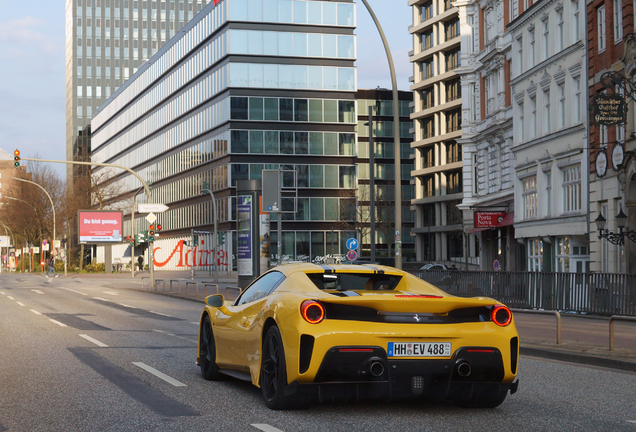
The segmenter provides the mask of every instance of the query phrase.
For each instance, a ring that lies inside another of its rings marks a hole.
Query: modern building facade
[[[587,1],[587,19],[589,96],[590,100],[599,93],[623,95],[628,103],[627,123],[609,126],[600,126],[591,119],[589,134],[590,162],[590,248],[591,270],[595,272],[620,273],[636,273],[636,244],[625,237],[624,245],[616,245],[605,239],[599,239],[595,221],[601,214],[607,221],[607,228],[616,234],[619,230],[616,217],[621,210],[628,216],[627,228],[636,230],[636,133],[633,95],[611,82],[601,83],[602,74],[610,71],[618,73],[633,83],[635,78],[636,66],[636,39],[634,33],[634,5],[632,1],[612,0]]]
[[[587,57],[584,38],[585,18],[580,0],[563,1],[543,0],[529,6],[522,15],[513,18],[507,28],[511,40],[513,113],[514,135],[512,150],[514,163],[514,226],[515,238],[525,246],[526,263],[519,263],[519,269],[532,271],[589,272],[589,230],[588,209],[589,183],[587,141],[587,100],[584,87]]]
[[[97,110],[91,124],[93,161],[120,164],[132,168],[151,184],[153,201],[167,204],[171,209],[157,216],[164,232],[155,245],[155,266],[165,269],[184,269],[194,262],[196,267],[206,267],[211,261],[208,255],[201,255],[203,249],[210,249],[208,240],[195,251],[188,251],[183,242],[190,238],[191,229],[211,230],[213,221],[210,196],[201,196],[202,185],[207,181],[214,195],[221,230],[227,241],[216,262],[231,266],[236,255],[235,229],[236,209],[235,185],[238,180],[261,180],[263,169],[281,169],[293,172],[287,185],[295,195],[282,218],[282,255],[294,259],[310,260],[346,251],[345,241],[357,234],[339,229],[341,223],[355,221],[357,174],[355,35],[355,4],[350,1],[325,1],[249,0],[227,0],[207,6],[147,62]],[[124,173],[116,178],[122,191],[119,201],[132,196],[141,186],[134,176]],[[277,214],[271,214],[271,256],[277,260]],[[148,223],[141,216],[135,220],[135,232],[145,228]],[[137,202],[147,202],[147,197],[138,195]],[[123,230],[130,232],[129,220]]]
[[[369,106],[373,109],[374,132],[373,136],[374,146],[374,174],[375,240],[375,253],[376,261],[393,265],[395,246],[394,232],[395,210],[395,169],[393,99],[392,90],[378,89],[360,90],[356,93],[358,112],[358,186],[357,195],[358,205],[356,226],[361,235],[361,259],[368,259],[370,255],[371,242],[370,223],[371,219],[370,202],[369,115]],[[413,162],[411,145],[413,141],[412,124],[410,117],[413,92],[399,91],[398,95],[399,101],[401,161],[402,230],[403,234],[402,241],[403,263],[416,260],[414,237],[411,233],[415,223],[415,211],[411,209],[411,201],[414,197],[414,185],[410,182]]]
[[[413,13],[413,25],[408,29],[413,37],[413,50],[410,57],[414,70],[411,88],[414,92],[414,111],[411,117],[414,123],[414,169],[412,174],[415,185],[415,196],[411,203],[415,208],[415,227],[412,232],[415,237],[416,259],[421,262],[465,262],[463,222],[462,212],[458,208],[463,198],[463,149],[458,140],[462,137],[462,88],[457,69],[461,67],[461,46],[459,9],[449,0],[409,0]]]
[[[90,157],[90,132],[86,130],[96,109],[136,72],[137,68],[154,54],[206,5],[209,0],[66,0],[66,160],[88,161]],[[85,171],[78,166],[67,165],[67,183],[72,187],[73,177]]]

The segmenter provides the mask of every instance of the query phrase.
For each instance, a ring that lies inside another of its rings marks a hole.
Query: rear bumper
[[[436,359],[399,359],[388,357],[384,349],[376,346],[341,346],[330,349],[323,359],[318,372],[312,383],[292,382],[285,390],[286,395],[299,392],[317,395],[320,400],[345,399],[394,399],[419,397],[436,400],[446,399],[456,401],[469,400],[482,391],[516,393],[518,382],[502,382],[505,375],[502,354],[496,347],[462,347],[455,352],[452,358]]]

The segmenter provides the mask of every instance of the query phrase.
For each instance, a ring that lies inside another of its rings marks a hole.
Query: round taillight
[[[491,315],[492,321],[496,324],[500,326],[508,326],[512,319],[512,314],[508,307],[499,305],[500,306],[495,306],[492,310]]]
[[[304,319],[311,324],[315,324],[320,323],[324,319],[325,315],[325,311],[323,305],[316,301],[312,300],[307,300],[302,303],[301,308],[301,313]]]

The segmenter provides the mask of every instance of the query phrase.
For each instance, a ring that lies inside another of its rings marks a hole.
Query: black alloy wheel
[[[207,315],[204,319],[202,327],[199,346],[200,346],[199,361],[201,369],[201,374],[204,379],[216,381],[220,379],[219,367],[215,364],[216,356],[216,350],[212,328],[210,320]]]
[[[286,410],[303,408],[305,404],[305,398],[300,394],[285,396],[284,391],[287,384],[287,378],[285,357],[283,344],[279,329],[273,325],[267,332],[263,341],[262,359],[260,377],[260,383],[263,397],[268,408],[275,410]]]

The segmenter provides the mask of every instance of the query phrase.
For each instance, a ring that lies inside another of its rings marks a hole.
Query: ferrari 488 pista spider
[[[225,301],[222,295],[208,296],[201,318],[197,362],[205,379],[212,380],[228,375],[247,380],[260,387],[266,404],[273,409],[290,409],[303,407],[313,400],[356,400],[364,398],[388,399],[414,397],[451,400],[464,407],[496,407],[517,390],[517,372],[519,341],[511,312],[507,307],[490,298],[462,298],[449,295],[413,275],[393,268],[373,265],[340,265],[288,264],[268,271],[243,290],[235,301]]]

